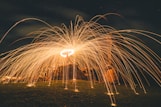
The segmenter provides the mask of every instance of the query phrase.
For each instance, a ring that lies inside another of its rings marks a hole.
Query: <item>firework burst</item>
[[[62,83],[65,84],[65,88],[67,91],[70,78],[69,77],[70,72],[72,72],[72,79],[75,85],[75,92],[79,92],[77,85],[78,73],[76,69],[84,70],[87,75],[91,88],[95,87],[94,86],[94,80],[97,76],[97,81],[104,81],[112,106],[116,106],[114,94],[119,94],[115,85],[123,83],[126,86],[130,86],[133,91],[137,94],[136,85],[140,86],[146,94],[146,90],[144,87],[143,78],[149,84],[148,80],[145,75],[146,74],[150,75],[161,87],[161,79],[160,70],[159,66],[161,62],[159,56],[142,42],[137,36],[141,35],[145,37],[150,38],[159,44],[161,44],[161,42],[150,35],[160,38],[161,36],[154,33],[141,30],[131,29],[121,30],[117,30],[109,26],[100,25],[97,21],[103,16],[97,16],[93,18],[88,22],[84,21],[82,17],[77,16],[74,22],[71,22],[69,27],[63,24],[61,27],[56,26],[52,26],[42,20],[33,18],[25,19],[15,24],[6,34],[18,24],[21,22],[28,20],[37,20],[45,23],[48,27],[43,28],[37,31],[30,33],[28,37],[34,38],[33,39],[32,43],[22,46],[18,48],[1,54],[0,67],[0,80],[2,83],[19,82],[23,82],[27,83],[27,86],[35,86],[38,81],[42,80],[48,81],[50,86],[52,80],[57,80],[61,73],[62,78]],[[72,70],[69,70],[69,65],[72,65]],[[91,72],[94,71],[95,75]],[[1,40],[3,40],[4,36]]]

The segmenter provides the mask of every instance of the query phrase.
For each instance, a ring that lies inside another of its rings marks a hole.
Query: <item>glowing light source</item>
[[[63,49],[60,53],[61,56],[63,57],[72,56],[70,55],[74,54],[74,49]]]

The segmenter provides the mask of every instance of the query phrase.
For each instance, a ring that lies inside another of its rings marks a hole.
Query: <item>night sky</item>
[[[16,22],[24,18],[32,17],[41,19],[51,24],[52,25],[59,25],[62,23],[64,23],[68,25],[70,21],[74,19],[76,15],[80,15],[83,16],[86,21],[87,21],[94,16],[99,14],[112,13],[117,13],[121,15],[121,17],[115,16],[110,16],[106,19],[109,19],[103,23],[111,26],[117,29],[128,29],[130,28],[146,30],[161,34],[161,3],[157,0],[0,0],[0,37],[2,37],[7,30]],[[3,52],[10,49],[15,48],[19,46],[28,42],[29,41],[21,41],[12,45],[11,43],[27,34],[28,33],[37,29],[44,26],[43,24],[36,22],[32,21],[28,21],[19,25],[10,32],[0,45],[0,52]],[[150,41],[149,39],[145,39],[144,41],[158,54],[161,56],[160,47],[161,49],[160,45]]]

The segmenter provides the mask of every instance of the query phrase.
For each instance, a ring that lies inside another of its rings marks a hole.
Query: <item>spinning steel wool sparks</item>
[[[12,29],[20,23],[29,20],[36,20],[44,23],[48,26],[37,31],[30,33],[30,35],[33,39],[32,43],[22,46],[18,48],[1,54],[0,67],[0,79],[1,83],[20,82],[27,83],[28,86],[36,86],[36,82],[40,81],[42,78],[46,81],[49,81],[49,87],[53,79],[55,81],[61,72],[62,78],[62,83],[65,84],[65,88],[67,91],[70,78],[69,77],[69,73],[72,72],[73,77],[72,77],[75,87],[75,92],[79,92],[77,85],[77,81],[78,73],[76,69],[84,70],[87,75],[91,88],[94,88],[94,78],[98,77],[97,81],[103,81],[106,87],[109,97],[111,101],[111,106],[116,106],[115,96],[118,92],[116,86],[118,84],[125,84],[125,86],[130,86],[134,93],[138,94],[136,88],[137,84],[146,94],[146,90],[144,86],[143,79],[149,84],[148,79],[145,75],[146,74],[153,78],[156,83],[161,86],[161,74],[159,66],[161,62],[160,57],[151,49],[144,44],[142,42],[137,36],[143,36],[149,38],[159,44],[161,44],[161,42],[154,37],[160,38],[161,36],[157,34],[151,32],[140,30],[133,29],[117,30],[109,26],[102,25],[97,22],[104,16],[98,15],[100,16],[96,16],[89,21],[85,22],[81,16],[77,16],[74,22],[71,22],[69,27],[63,24],[61,27],[56,26],[52,26],[45,22],[39,19],[31,18],[24,19],[18,22],[9,29],[1,40],[1,42],[4,38],[10,31]],[[68,65],[72,65],[73,68],[71,72]],[[90,71],[95,70],[95,75]]]

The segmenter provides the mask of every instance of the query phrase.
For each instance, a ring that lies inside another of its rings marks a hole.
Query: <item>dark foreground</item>
[[[77,92],[73,92],[73,87],[72,82],[69,89],[70,90],[64,90],[63,86],[61,83],[61,81],[57,81],[57,83],[53,83],[49,88],[46,83],[39,83],[38,82],[37,87],[34,87],[30,88],[25,86],[25,84],[17,83],[19,84],[8,84],[4,85],[0,84],[0,107],[110,107],[110,103],[109,98],[105,93],[105,86],[101,83],[96,83],[94,89],[90,89],[89,82],[85,81],[79,81],[78,85],[80,92],[76,93]],[[139,89],[140,95],[135,95],[132,90],[123,86],[117,86],[118,89],[120,93],[119,95],[116,95],[116,98],[118,107],[161,107],[161,88],[159,87],[151,86],[153,87],[147,87],[148,94],[144,94],[142,90]]]

